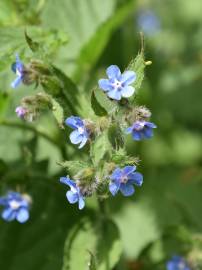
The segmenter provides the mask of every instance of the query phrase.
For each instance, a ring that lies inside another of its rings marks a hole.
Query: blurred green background
[[[54,142],[60,132],[51,114],[45,113],[34,125],[34,131],[22,129],[15,114],[15,107],[19,104],[22,97],[41,90],[23,86],[16,90],[11,89],[10,84],[14,77],[9,68],[14,61],[16,52],[20,53],[24,63],[34,56],[26,43],[24,36],[25,29],[32,38],[43,45],[48,60],[61,69],[76,82],[80,90],[79,103],[74,105],[85,118],[90,115],[90,108],[83,105],[84,97],[88,97],[91,88],[104,73],[105,68],[111,64],[116,64],[123,70],[137,54],[141,47],[139,31],[143,31],[145,39],[145,60],[152,60],[152,65],[147,66],[144,82],[137,96],[137,103],[141,105],[145,104],[152,112],[152,120],[158,127],[152,140],[137,143],[128,141],[128,152],[141,158],[139,169],[144,175],[144,185],[136,191],[136,195],[129,198],[116,197],[109,200],[110,215],[118,223],[124,248],[123,256],[115,269],[120,270],[165,269],[165,262],[174,254],[183,255],[200,268],[202,257],[202,207],[201,203],[202,193],[202,104],[202,19],[201,15],[202,5],[201,0],[148,0],[142,1],[116,0],[0,0],[0,7],[0,186],[1,196],[9,188],[25,190],[33,196],[33,205],[29,222],[23,225],[15,223],[8,224],[0,220],[0,269],[13,270],[56,270],[62,267],[64,241],[72,226],[84,215],[91,215],[96,206],[93,198],[89,201],[87,209],[81,212],[66,202],[64,189],[57,182],[62,173],[56,162],[61,161],[62,157]],[[69,142],[67,133],[65,137],[68,157],[83,157]],[[47,140],[40,132],[47,134],[54,140]]]

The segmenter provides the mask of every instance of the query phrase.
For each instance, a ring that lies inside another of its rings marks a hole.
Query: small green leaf
[[[96,268],[89,268],[93,261],[93,266],[97,265],[97,270],[102,270],[111,269],[115,266],[119,259],[122,251],[122,247],[117,226],[111,221],[106,219],[102,221],[104,226],[100,226],[94,222],[91,221],[86,218],[76,225],[68,235],[65,244],[64,251],[63,266],[62,270],[89,269],[93,270]]]
[[[97,102],[103,109],[104,110],[109,114],[111,114],[115,112],[117,110],[118,106],[116,102],[115,101],[111,101],[103,91],[97,88],[95,89],[94,89],[92,94],[93,94]],[[97,112],[96,110],[95,113]]]
[[[108,139],[107,132],[103,132],[100,136],[97,137],[91,147],[91,157],[95,166],[97,166],[101,160],[103,160],[106,154],[110,152],[111,147]]]
[[[40,44],[37,42],[33,41],[31,37],[28,35],[26,31],[24,32],[26,41],[30,48],[33,52],[37,52],[40,48]]]
[[[78,172],[87,168],[89,168],[89,163],[84,161],[66,161],[62,162],[58,162],[58,164],[64,168],[72,175],[74,175],[78,173]]]
[[[64,128],[64,124],[63,126],[64,120],[64,111],[62,107],[60,105],[56,100],[52,98],[52,110],[53,114],[56,119],[58,123],[61,128]]]
[[[136,57],[129,65],[127,69],[128,70],[133,70],[136,74],[137,77],[134,83],[135,90],[138,91],[141,86],[142,82],[144,78],[144,70],[146,65],[145,64],[144,56],[143,52],[140,52]]]
[[[94,111],[96,115],[101,116],[107,115],[107,111],[100,105],[95,97],[95,95],[94,91],[92,91],[91,98],[91,106]]]

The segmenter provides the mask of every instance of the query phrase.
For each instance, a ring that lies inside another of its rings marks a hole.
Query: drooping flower
[[[115,196],[119,190],[120,190],[123,195],[126,196],[131,196],[135,191],[133,184],[134,185],[141,186],[143,182],[143,177],[141,173],[137,172],[135,172],[136,168],[136,166],[127,166],[122,169],[118,168],[115,169],[110,177],[111,180],[109,185],[109,189],[113,196]]]
[[[174,256],[171,258],[172,259],[168,261],[166,265],[167,269],[168,270],[191,270],[191,269],[188,265],[186,261],[184,260],[185,259],[179,256]]]
[[[11,66],[13,72],[17,75],[16,79],[11,83],[11,87],[13,88],[17,88],[23,80],[24,75],[25,71],[25,67],[23,63],[21,61],[18,54],[16,54],[16,62],[12,64],[12,68]]]
[[[125,130],[126,134],[132,134],[133,139],[137,141],[144,139],[148,139],[152,137],[153,135],[153,129],[157,127],[154,123],[149,122],[145,121],[141,120],[143,121],[136,121],[133,125],[129,127]]]
[[[1,215],[3,219],[9,222],[10,221],[16,220],[21,223],[25,223],[29,218],[29,213],[30,203],[31,201],[28,195],[24,194],[21,194],[17,192],[9,191],[6,196],[2,197],[0,197],[0,206],[1,204],[4,208]]]
[[[136,73],[132,71],[125,71],[122,75],[118,66],[114,65],[112,65],[107,68],[106,73],[108,77],[108,79],[100,79],[98,82],[100,88],[104,91],[105,91],[109,98],[116,100],[121,100],[122,97],[126,98],[130,97],[134,94],[135,90],[136,89],[132,86],[129,85],[134,82],[136,79]]]
[[[15,111],[18,117],[22,119],[24,119],[26,115],[28,112],[27,108],[26,108],[22,106],[18,106]]]
[[[80,118],[81,117],[71,116],[65,120],[66,125],[67,125],[75,130],[70,134],[70,139],[71,143],[76,144],[80,144],[78,148],[80,149],[81,148],[84,146],[89,138],[90,134],[90,130],[87,127],[85,121]]]
[[[67,199],[69,202],[69,203],[73,204],[77,202],[78,202],[79,208],[80,210],[84,208],[85,204],[84,197],[81,193],[80,189],[77,185],[75,181],[72,180],[67,177],[61,177],[60,180],[60,182],[69,186],[70,188],[70,189],[66,194]]]

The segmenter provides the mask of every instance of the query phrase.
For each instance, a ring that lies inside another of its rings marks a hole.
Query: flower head
[[[16,56],[16,62],[12,64],[12,68],[11,66],[13,72],[17,75],[16,79],[11,83],[11,87],[14,88],[18,87],[23,80],[25,69],[24,65],[20,60],[18,53]]]
[[[135,88],[129,85],[132,83],[136,80],[136,73],[132,71],[125,71],[122,75],[118,66],[114,65],[112,65],[107,68],[106,72],[108,77],[108,79],[100,79],[98,83],[100,88],[107,93],[108,97],[115,100],[121,100],[122,97],[126,98],[130,97],[134,94],[135,90]]]
[[[22,223],[26,222],[29,218],[29,214],[30,200],[28,195],[23,195],[17,192],[9,191],[5,197],[0,197],[0,205],[4,206],[4,210],[3,210],[1,215],[4,220],[8,221],[12,221],[16,219],[18,222]]]
[[[66,194],[67,199],[69,202],[69,203],[73,204],[77,202],[78,202],[79,208],[80,210],[84,208],[85,204],[84,197],[81,193],[80,189],[75,182],[67,177],[61,177],[60,180],[60,182],[69,186],[70,188],[70,189]]]
[[[68,118],[67,118],[65,122],[68,126],[74,129],[74,130],[70,135],[70,141],[74,144],[80,144],[78,148],[80,149],[81,148],[84,146],[89,138],[90,134],[90,130],[87,127],[84,120],[83,121],[80,117],[72,116]]]
[[[18,106],[15,111],[18,117],[22,119],[24,119],[26,115],[28,112],[27,108],[26,108],[22,106]]]
[[[153,135],[153,128],[156,128],[156,125],[153,123],[145,121],[136,121],[132,126],[127,128],[125,132],[128,134],[130,134],[131,133],[134,140],[138,141],[144,139],[148,139],[152,137]]]
[[[133,184],[134,185],[141,186],[143,182],[143,177],[141,173],[135,172],[136,168],[136,166],[127,166],[122,169],[118,168],[115,169],[110,177],[111,181],[110,182],[109,189],[113,196],[115,196],[119,190],[121,191],[124,196],[131,196],[135,191]]]
[[[191,270],[191,268],[189,267],[184,259],[185,258],[183,258],[179,256],[174,256],[171,258],[172,259],[168,261],[166,265],[167,269],[168,270]]]

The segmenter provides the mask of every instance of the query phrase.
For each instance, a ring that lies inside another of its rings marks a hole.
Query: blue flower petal
[[[121,91],[121,95],[126,98],[131,97],[134,93],[135,92],[135,88],[131,86],[127,86],[123,87]]]
[[[82,141],[78,148],[81,149],[86,143],[88,139],[88,137],[84,136],[83,135]]]
[[[141,133],[137,131],[133,131],[132,136],[134,140],[138,141],[142,139],[142,137]]]
[[[127,176],[129,174],[130,174],[136,170],[136,166],[127,166],[123,168],[123,174]]]
[[[67,185],[71,188],[76,189],[76,183],[70,179],[66,177],[61,177],[60,180],[60,182]]]
[[[136,79],[136,73],[132,71],[126,71],[122,74],[121,78],[121,82],[123,82],[125,86],[130,84],[134,82]]]
[[[115,79],[119,80],[121,75],[121,73],[119,67],[115,65],[112,65],[108,67],[106,71],[107,75],[108,75],[109,79]]]
[[[108,97],[110,97],[112,99],[117,100],[121,100],[121,91],[120,91],[116,89],[113,90],[108,92],[107,93]]]
[[[154,123],[150,122],[145,122],[145,126],[152,128],[157,128],[157,127]]]
[[[22,78],[23,77],[19,76],[11,83],[11,87],[13,88],[17,88],[20,84],[22,82]]]
[[[4,209],[1,215],[3,219],[7,221],[11,221],[15,219],[16,215],[16,211],[13,211],[13,209],[9,207],[5,209]]]
[[[122,170],[120,168],[116,168],[113,172],[110,178],[111,179],[114,181],[117,181],[118,178],[119,180],[122,176]]]
[[[79,209],[82,210],[83,209],[85,205],[85,201],[84,201],[83,197],[80,196],[79,199]]]
[[[70,190],[68,192],[67,190],[66,196],[69,202],[69,203],[73,204],[77,202],[79,199],[78,193],[75,193]]]
[[[129,184],[136,184],[137,186],[141,186],[143,182],[143,177],[141,173],[135,172],[133,173],[131,173],[128,177],[129,180],[128,181]]]
[[[129,126],[126,130],[125,128],[125,133],[128,134],[132,133],[133,129],[132,125],[130,128]]]
[[[74,130],[72,133],[71,131],[70,138],[71,143],[76,144],[81,143],[83,140],[83,135],[82,135],[77,131],[79,130]]]
[[[70,117],[65,120],[65,124],[74,129],[78,129],[76,128],[80,127],[84,126],[84,124],[80,117],[72,116]]]
[[[102,90],[107,91],[114,89],[113,88],[108,79],[100,79],[98,82],[99,86]]]
[[[149,139],[150,138],[153,136],[153,130],[151,128],[145,127],[142,132],[143,132],[145,138]]]
[[[126,184],[121,184],[120,189],[120,190],[124,196],[129,196],[133,195],[133,194],[135,191],[134,187],[132,186],[134,185]]]
[[[117,193],[120,187],[120,184],[119,183],[111,182],[109,185],[109,189],[112,195],[115,196]]]
[[[18,222],[22,223],[26,222],[29,218],[29,213],[28,209],[23,207],[24,208],[21,208],[17,211],[16,218]]]

